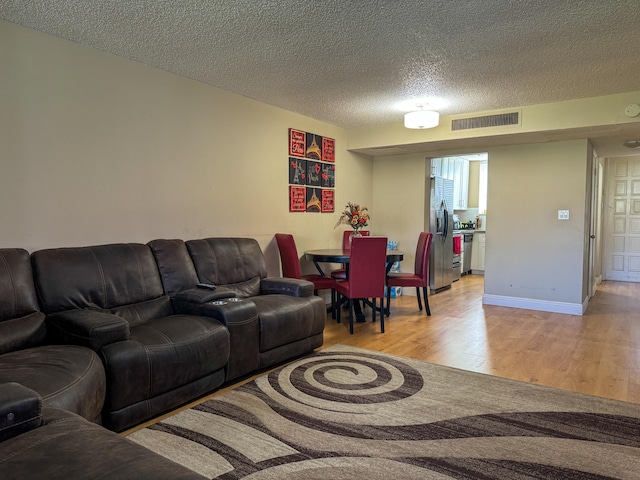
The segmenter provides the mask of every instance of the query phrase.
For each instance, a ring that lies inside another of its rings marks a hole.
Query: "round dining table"
[[[304,256],[305,259],[313,262],[320,275],[325,276],[326,275],[318,263],[334,263],[349,264],[350,250],[345,250],[341,248],[335,248],[333,249],[321,249],[305,251]],[[395,262],[403,260],[403,253],[396,250],[388,250],[386,260],[387,274]]]
[[[341,248],[333,249],[321,249],[305,251],[304,256],[305,260],[313,262],[320,275],[327,276],[318,263],[338,263],[345,264],[348,272],[348,266],[350,258],[350,250],[346,250]],[[387,250],[386,263],[386,272],[388,273],[395,262],[403,260],[403,253],[396,250]],[[365,318],[360,306],[359,302],[354,302],[354,309],[357,322],[364,322]],[[366,303],[373,307],[373,305],[366,299],[361,299]],[[381,315],[385,315],[382,309],[378,309]]]

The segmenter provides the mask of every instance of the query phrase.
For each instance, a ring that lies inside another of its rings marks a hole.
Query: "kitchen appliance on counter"
[[[453,281],[453,196],[454,181],[436,176],[428,178],[429,206],[424,210],[428,214],[429,230],[433,235],[429,264],[429,279],[431,294],[436,293],[450,288]]]

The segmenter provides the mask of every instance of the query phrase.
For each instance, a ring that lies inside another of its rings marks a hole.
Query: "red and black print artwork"
[[[306,212],[306,187],[290,186],[289,189],[289,212]]]

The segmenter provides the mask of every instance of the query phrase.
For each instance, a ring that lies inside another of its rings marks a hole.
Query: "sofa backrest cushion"
[[[171,301],[168,295],[163,296],[147,301],[116,307],[109,310],[113,314],[120,316],[126,319],[130,325],[135,325],[143,323],[155,318],[166,317],[174,313]]]
[[[199,281],[205,283],[210,283],[233,290],[239,297],[247,297],[259,295],[261,279],[266,277],[266,261],[258,243],[255,239],[247,238],[208,238],[206,239],[190,240],[185,242],[194,265]]]
[[[199,281],[197,274],[184,241],[177,239],[157,239],[148,243],[155,257],[161,277],[165,292],[171,296],[188,289],[194,288]]]
[[[0,249],[0,354],[31,347],[42,344],[46,334],[44,315],[39,310],[33,279],[29,253],[23,249]]]
[[[148,301],[163,296],[163,290],[157,266],[150,248],[146,245],[129,243],[41,250],[32,254],[32,259],[35,283],[43,311],[47,314],[80,308],[88,308],[113,309],[117,307]]]

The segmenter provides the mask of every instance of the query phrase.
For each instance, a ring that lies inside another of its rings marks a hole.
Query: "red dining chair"
[[[318,290],[331,289],[332,309],[333,312],[334,291],[336,285],[336,281],[329,277],[316,274],[302,274],[301,269],[300,262],[294,238],[291,234],[276,234],[275,236],[281,258],[282,272],[283,277],[308,280],[314,284],[314,293],[317,295]]]
[[[414,273],[391,272],[387,274],[387,278],[386,282],[387,288],[387,315],[390,315],[390,288],[395,286],[406,287],[416,287],[417,293],[417,298],[419,310],[422,311],[422,305],[420,295],[420,289],[422,286],[427,316],[431,315],[430,309],[428,301],[427,288],[429,284],[429,262],[430,250],[432,242],[433,234],[429,232],[423,232],[419,235],[415,258]]]
[[[351,242],[351,236],[354,230],[346,230],[343,232],[342,247],[344,251],[350,250]],[[333,270],[330,274],[332,278],[337,279],[346,279],[346,268],[343,267],[339,269]],[[363,236],[370,236],[370,231],[366,230],[361,230],[360,233]]]
[[[375,323],[376,316],[376,299],[380,297],[381,327],[381,332],[384,333],[384,292],[386,273],[386,259],[387,237],[354,237],[351,244],[348,279],[336,281],[336,291],[338,300],[334,305],[334,310],[337,309],[337,320],[340,324],[340,311],[338,307],[342,297],[348,298],[349,309],[350,333],[354,333],[354,310],[353,303],[354,299],[365,299],[372,298],[372,318]]]

